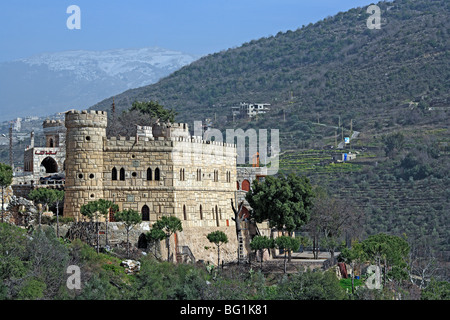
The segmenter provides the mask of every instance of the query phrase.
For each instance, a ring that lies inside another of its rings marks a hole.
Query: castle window
[[[214,170],[214,181],[217,182],[218,182],[219,178],[219,171],[218,170]]]
[[[136,171],[135,173],[134,171],[132,174],[132,177],[136,177],[137,175]]]
[[[200,220],[203,220],[203,214],[202,209],[202,205],[200,205]]]
[[[117,169],[114,167],[112,170],[111,176],[112,180],[117,180]]]
[[[185,181],[185,169],[180,169],[180,181]]]
[[[91,137],[89,136],[87,136],[85,137],[86,141],[90,141],[91,139]]]
[[[79,173],[81,174],[78,174],[78,178],[81,179],[83,178],[83,174]]]
[[[186,206],[184,204],[183,206],[183,216],[184,220],[187,220]]]
[[[197,181],[201,181],[202,180],[202,176],[201,169],[197,169]]]
[[[149,221],[150,219],[150,211],[148,206],[146,205],[144,205],[141,210],[142,216],[142,221]]]
[[[157,168],[155,170],[155,180],[158,181],[160,180],[160,170],[161,169]]]
[[[153,169],[149,168],[147,170],[147,180],[150,181],[152,180],[152,170]]]
[[[126,169],[122,168],[120,170],[120,180],[123,181],[125,180],[125,170]]]
[[[54,147],[54,142],[52,138],[50,138],[49,148],[50,146],[51,148]]]
[[[218,208],[216,204],[215,208],[216,222],[217,227],[219,227],[219,221]]]
[[[239,181],[235,182],[237,183],[237,190],[241,189],[240,188]]]
[[[94,174],[91,173],[89,176],[90,179],[93,179],[94,178]]]

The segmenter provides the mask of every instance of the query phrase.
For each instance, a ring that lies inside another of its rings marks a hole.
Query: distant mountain
[[[0,121],[31,115],[47,115],[73,108],[80,109],[85,109],[98,101],[132,88],[140,87],[154,83],[173,72],[199,58],[198,56],[156,47],[135,49],[119,49],[103,51],[71,51],[41,54],[24,59],[4,63],[0,63],[0,103],[2,110]]]

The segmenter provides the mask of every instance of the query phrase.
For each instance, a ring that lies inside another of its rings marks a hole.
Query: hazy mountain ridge
[[[88,51],[82,50],[40,54],[24,59],[8,62],[0,63],[0,102],[3,106],[7,106],[0,117],[0,121],[30,115],[42,115],[65,111],[71,108],[86,109],[95,102],[126,90],[157,82],[161,78],[196,60],[198,56],[156,47],[135,49],[118,49],[102,51]]]

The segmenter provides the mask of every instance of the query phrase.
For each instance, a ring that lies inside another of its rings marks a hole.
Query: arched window
[[[123,181],[125,180],[125,170],[126,169],[122,168],[120,170],[120,180]]]
[[[53,148],[54,147],[54,143],[53,138],[50,138],[49,145],[49,147]]]
[[[185,179],[185,174],[184,176],[185,170],[186,169],[180,169],[180,181],[184,181]]]
[[[155,170],[155,180],[158,181],[160,180],[160,170],[161,169],[157,168]]]
[[[219,171],[218,170],[214,170],[214,182],[218,182],[219,176]]]
[[[149,221],[150,219],[150,215],[149,217],[150,212],[149,207],[146,205],[144,205],[141,210],[142,216],[142,221]]]
[[[152,179],[152,170],[153,169],[149,168],[147,170],[147,181],[151,181]]]
[[[117,169],[114,167],[112,170],[111,176],[112,180],[117,180]]]
[[[184,204],[183,206],[183,216],[184,220],[187,220],[186,206]]]
[[[216,204],[215,208],[216,222],[217,227],[219,227],[219,221],[218,208]]]

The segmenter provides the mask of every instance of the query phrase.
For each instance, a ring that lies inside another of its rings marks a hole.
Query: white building
[[[270,104],[260,103],[253,104],[251,103],[247,103],[241,102],[240,105],[239,110],[241,118],[242,117],[246,117],[251,118],[259,114],[264,114],[270,110]]]

